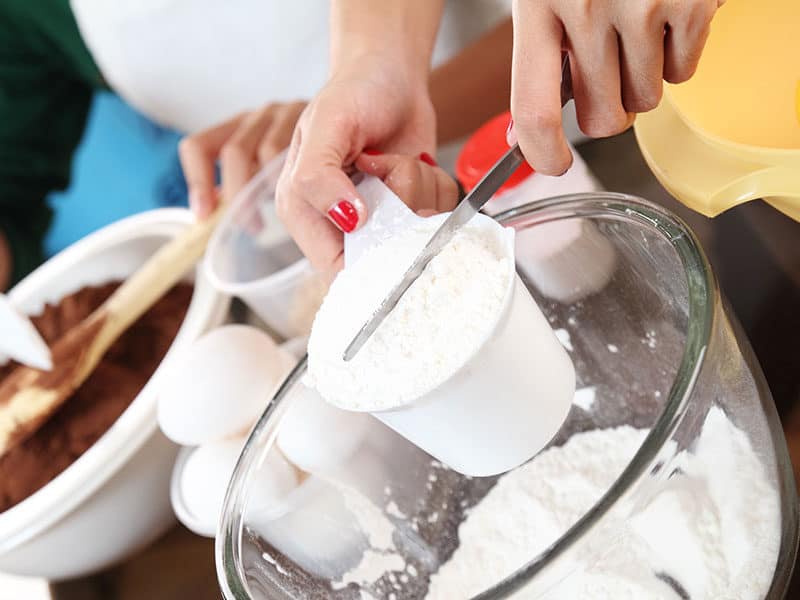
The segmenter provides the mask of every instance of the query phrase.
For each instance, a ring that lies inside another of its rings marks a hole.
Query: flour
[[[694,600],[756,600],[764,597],[770,583],[778,551],[780,526],[780,502],[745,434],[734,426],[718,407],[710,409],[700,437],[692,450],[680,452],[670,464],[671,476],[657,482],[651,500],[643,506],[617,505],[601,530],[571,566],[577,570],[552,590],[527,588],[514,597],[559,600],[622,598],[680,600],[681,595],[671,583]],[[576,434],[564,446],[549,449],[524,466],[504,476],[459,527],[460,546],[432,578],[427,596],[428,600],[471,598],[508,576],[545,549],[596,503],[626,466],[646,436],[648,431],[624,427]]]
[[[308,347],[309,358],[306,382],[334,405],[350,410],[377,410],[393,408],[413,401],[439,385],[456,372],[477,350],[496,326],[513,283],[514,264],[510,246],[503,238],[471,223],[464,227],[426,269],[355,358],[347,363],[342,358],[343,350],[405,271],[428,240],[439,221],[434,219],[368,250],[351,266],[339,273],[314,320]]]

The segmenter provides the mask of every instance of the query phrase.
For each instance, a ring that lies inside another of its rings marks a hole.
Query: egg
[[[213,531],[218,523],[229,481],[244,444],[244,438],[237,438],[208,444],[195,448],[184,463],[180,478],[181,500],[187,512],[194,518],[204,531]],[[254,489],[250,493],[250,501],[262,507],[267,507],[280,502],[298,485],[298,473],[278,452],[271,452],[259,470],[258,477],[253,480]]]
[[[158,422],[165,435],[178,444],[195,446],[239,435],[246,431],[264,410],[274,391],[297,362],[292,356],[278,347],[270,336],[258,329],[243,325],[227,325],[213,330],[200,338],[182,355],[169,365],[158,393]]]
[[[289,461],[303,470],[312,473],[325,473],[330,472],[345,464],[362,442],[374,418],[369,414],[352,412],[339,409],[324,401],[316,391],[299,383],[286,399],[288,407],[279,427],[277,442],[279,449]]]

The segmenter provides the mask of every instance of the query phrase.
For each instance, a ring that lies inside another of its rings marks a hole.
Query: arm
[[[438,143],[445,144],[468,135],[492,117],[508,109],[510,101],[511,61],[513,40],[512,23],[510,18],[497,26],[432,73],[429,81],[430,95],[436,112]]]

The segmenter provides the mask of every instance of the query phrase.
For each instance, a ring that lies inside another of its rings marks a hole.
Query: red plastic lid
[[[511,114],[507,111],[493,118],[480,127],[468,140],[460,152],[455,165],[457,178],[464,188],[468,192],[476,185],[485,174],[509,148],[505,138]],[[514,187],[535,172],[529,164],[523,163],[499,189],[496,196]]]

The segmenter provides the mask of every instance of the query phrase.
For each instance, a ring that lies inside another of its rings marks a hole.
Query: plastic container
[[[48,484],[19,504],[0,514],[0,571],[57,580],[86,575],[123,559],[157,538],[175,522],[169,500],[169,479],[177,449],[157,428],[155,391],[165,363],[205,331],[221,322],[227,315],[228,299],[216,292],[202,276],[197,276],[192,300],[185,319],[164,361],[136,398],[105,434],[76,461]],[[54,302],[86,285],[94,285],[127,277],[145,261],[159,246],[191,224],[193,217],[187,209],[160,209],[131,217],[106,227],[64,250],[28,276],[9,292],[9,300],[19,309],[29,314],[39,313],[46,302]]]
[[[282,153],[262,169],[238,195],[210,240],[204,263],[206,274],[213,285],[222,292],[242,299],[275,333],[284,338],[306,335],[309,331],[313,318],[326,290],[325,285],[302,254],[275,213],[274,199],[277,181],[286,156]]]
[[[575,388],[574,370],[570,359],[537,305],[510,264],[510,271],[503,306],[494,325],[468,361],[439,386],[405,406],[371,413],[407,439],[458,472],[472,476],[489,476],[507,471],[527,461],[549,442],[561,426],[570,406]],[[418,217],[387,187],[378,178],[366,177],[358,185],[360,196],[366,201],[371,216],[363,227],[345,238],[346,266],[358,261],[359,254],[388,236],[426,222],[438,227],[448,215],[439,215],[426,219]],[[487,216],[478,214],[467,226],[479,229],[508,257],[514,257],[514,233]],[[502,385],[503,394],[490,401],[498,385]]]
[[[798,84],[796,27],[800,19],[800,4],[794,0],[772,0],[762,3],[749,0],[729,0],[717,11],[696,74],[686,83],[666,87],[660,107],[638,116],[635,125],[636,136],[645,159],[657,178],[672,195],[692,209],[711,217],[741,203],[760,198],[795,220],[800,220],[800,114],[797,107]]]
[[[613,248],[589,221],[573,219],[553,222],[542,226],[541,235],[535,237],[525,236],[516,244],[516,261],[520,273],[529,280],[547,297],[565,303],[571,303],[600,290],[608,283],[614,272],[615,256]],[[551,177],[535,173],[527,163],[523,163],[486,205],[484,212],[493,215],[532,202],[565,194],[598,191],[600,187],[580,155],[573,150],[573,166],[561,177]],[[465,190],[470,191],[495,163],[508,149],[505,134],[510,113],[503,113],[489,121],[474,133],[466,143],[457,161],[457,176]]]
[[[654,583],[671,587],[658,597],[687,598],[686,589],[702,584],[714,574],[693,564],[678,523],[663,519],[654,530],[633,527],[648,508],[676,499],[675,488],[684,482],[687,453],[709,473],[733,470],[728,493],[732,509],[750,514],[769,501],[777,507],[776,519],[753,535],[737,527],[724,528],[724,537],[702,551],[713,558],[732,548],[747,548],[766,536],[775,540],[774,552],[752,579],[761,581],[754,595],[769,600],[785,598],[796,556],[799,530],[796,486],[780,423],[761,371],[745,338],[726,310],[713,274],[694,236],[678,218],[659,206],[626,195],[603,193],[557,198],[522,207],[498,217],[499,222],[515,229],[518,244],[526,236],[540,237],[545,223],[576,219],[589,220],[616,250],[616,275],[604,289],[572,305],[547,300],[532,284],[527,288],[568,346],[581,392],[551,446],[560,446],[580,433],[624,426],[650,429],[640,444],[630,449],[625,467],[593,505],[575,512],[576,522],[563,522],[545,549],[519,554],[521,566],[506,577],[496,577],[471,595],[485,600],[502,598],[595,599],[598,594],[575,594],[573,584],[596,562],[615,549],[616,540],[634,536],[642,548],[671,548],[679,565],[658,560],[646,565]],[[386,429],[377,440],[394,440],[380,456],[381,469],[363,470],[356,455],[343,469],[342,481],[366,500],[364,506],[348,511],[350,520],[364,514],[390,525],[392,548],[388,551],[375,550],[390,536],[361,542],[361,556],[372,564],[367,584],[345,582],[349,566],[322,573],[295,559],[297,548],[269,538],[262,512],[250,500],[266,457],[275,450],[275,438],[306,368],[301,363],[288,378],[252,432],[231,481],[217,537],[216,556],[219,581],[226,600],[313,598],[339,600],[365,596],[425,599],[430,578],[456,552],[463,539],[459,527],[497,482],[497,478],[469,478],[449,469]],[[770,486],[754,505],[744,503],[741,494],[752,481],[740,479],[728,452],[702,457],[696,451],[711,412],[738,428],[737,441],[749,445]],[[301,502],[282,507],[284,517],[302,524],[306,516],[349,535],[351,525],[326,509],[327,501],[308,508]],[[499,540],[520,540],[518,514],[508,504],[507,523],[485,537],[487,564],[493,555],[490,546]],[[618,556],[618,581],[626,581],[626,567],[637,559],[634,553]],[[305,537],[292,542],[324,557],[324,545]],[[544,493],[559,494],[546,477],[530,484]],[[505,391],[499,385],[486,396],[486,403],[496,402]],[[679,515],[693,517],[692,495],[683,495],[687,508]],[[346,504],[346,494],[332,484],[328,492]],[[698,581],[679,578],[681,569],[689,569]],[[591,467],[579,460],[568,468],[578,471]],[[528,368],[534,361],[521,358],[519,368]],[[568,493],[556,497],[570,506]],[[712,597],[740,597],[737,593]]]

